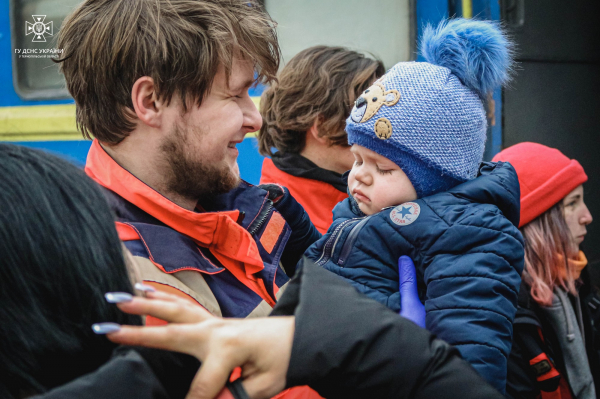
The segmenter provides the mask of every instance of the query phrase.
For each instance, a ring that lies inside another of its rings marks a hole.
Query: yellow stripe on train
[[[0,107],[0,141],[52,141],[78,140],[83,139],[76,126],[75,109],[75,104],[63,104],[61,105],[42,105],[28,106]],[[260,97],[251,97],[257,108],[259,105]],[[245,137],[254,137],[256,133],[251,133]]]

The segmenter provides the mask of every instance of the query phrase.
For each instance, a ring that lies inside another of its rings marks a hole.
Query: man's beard
[[[234,174],[226,164],[220,162],[215,165],[201,160],[202,154],[189,154],[189,149],[195,147],[188,144],[189,135],[205,136],[206,132],[176,125],[172,133],[161,143],[161,149],[165,160],[171,168],[166,183],[167,190],[189,199],[202,203],[204,199],[209,200],[214,196],[228,192],[239,185],[241,179]],[[207,154],[212,158],[215,154]]]

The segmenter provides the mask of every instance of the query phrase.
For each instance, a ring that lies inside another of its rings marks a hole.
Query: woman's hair
[[[385,73],[383,63],[379,60],[370,59],[359,53],[340,47],[316,46],[302,51],[292,58],[279,74],[277,82],[272,82],[271,86],[264,92],[261,100],[260,109],[263,119],[263,124],[258,135],[260,153],[266,156],[272,155],[271,147],[285,153],[299,153],[304,148],[307,130],[318,120],[319,135],[328,139],[331,145],[347,145],[347,136],[345,132],[345,122],[350,113],[354,100],[377,79]]]
[[[525,269],[523,273],[523,279],[530,287],[531,296],[537,303],[547,306],[551,305],[555,286],[561,287],[573,295],[577,294],[575,282],[568,259],[576,258],[577,249],[572,239],[570,231],[564,218],[564,208],[561,200],[546,212],[521,228],[525,241]]]
[[[90,326],[96,322],[109,322],[140,324],[139,317],[126,315],[105,301],[104,294],[110,291],[132,292],[112,214],[99,187],[80,170],[66,161],[39,151],[13,145],[0,144],[0,265],[0,396],[22,396],[26,393],[41,392],[92,371],[107,360],[115,346],[105,338],[94,334]]]

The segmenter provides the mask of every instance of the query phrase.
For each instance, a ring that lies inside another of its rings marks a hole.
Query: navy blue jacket
[[[301,205],[284,189],[275,185],[264,186],[265,190],[242,181],[238,187],[225,194],[219,195],[201,204],[205,211],[214,212],[233,210],[238,210],[242,212],[238,223],[250,232],[255,239],[265,268],[255,276],[263,280],[270,296],[275,297],[273,282],[279,287],[283,286],[294,273],[296,264],[309,246],[321,237]],[[200,272],[218,303],[222,317],[247,317],[262,301],[261,297],[243,284],[213,256],[209,249],[199,246],[189,237],[166,225],[107,188],[105,194],[111,208],[119,222],[134,227],[140,239],[123,241],[132,255],[150,259],[166,273],[171,274],[181,270],[192,270]],[[282,228],[276,243],[270,250],[265,249],[260,240],[275,212],[279,212],[287,222]]]
[[[440,193],[392,208],[387,208],[371,216],[362,216],[352,197],[339,203],[334,210],[334,222],[325,235],[308,249],[306,255],[323,267],[345,278],[360,291],[396,311],[400,311],[399,279],[397,262],[400,255],[409,255],[415,263],[421,300],[425,303],[427,329],[458,348],[464,358],[489,382],[501,392],[505,391],[508,356],[511,350],[512,322],[516,312],[518,295],[524,260],[523,240],[518,228],[520,209],[518,178],[513,167],[507,163],[483,163],[477,178]]]

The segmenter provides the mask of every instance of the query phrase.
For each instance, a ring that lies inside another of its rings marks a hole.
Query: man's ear
[[[321,144],[323,144],[327,145],[329,142],[327,138],[319,135],[319,125],[320,125],[322,121],[322,117],[320,116],[315,119],[315,120],[313,124],[309,129],[307,132],[307,135],[311,135],[313,139]]]
[[[131,98],[136,116],[142,123],[155,128],[159,128],[161,124],[163,105],[162,101],[158,100],[153,79],[147,76],[143,76],[135,82],[132,88]]]

